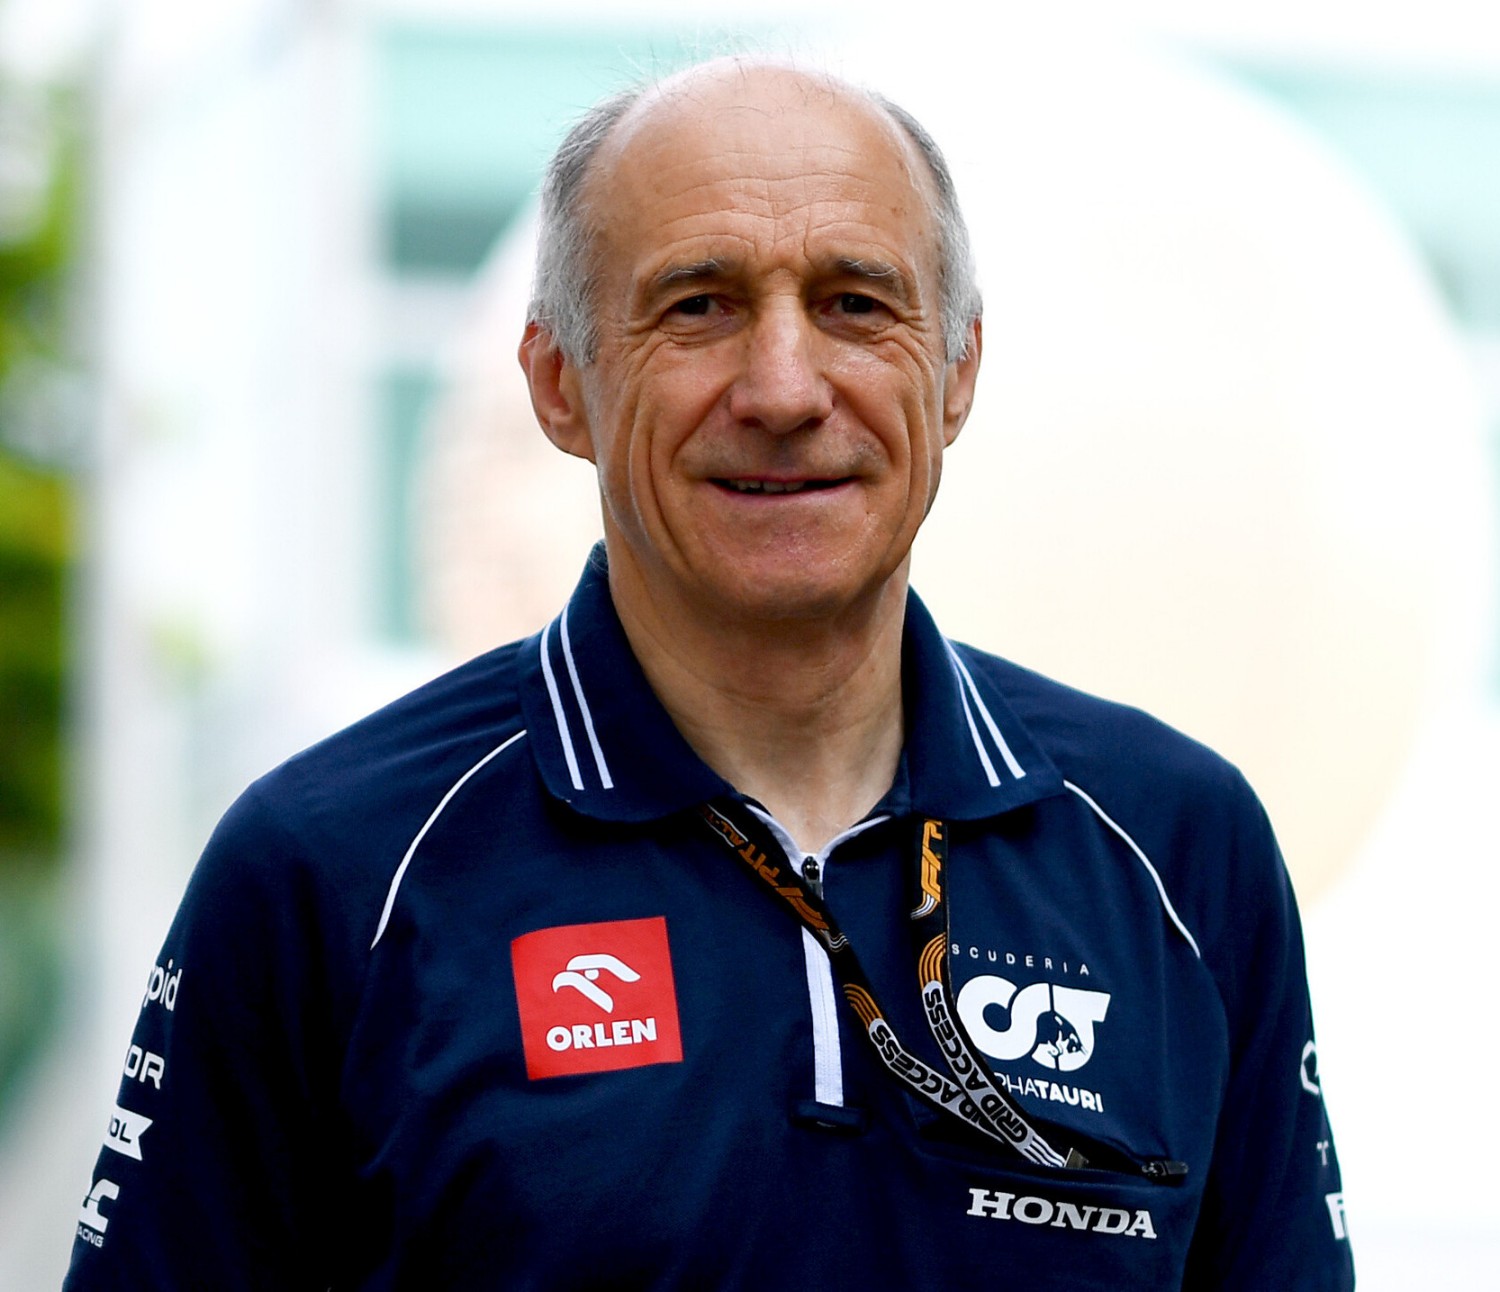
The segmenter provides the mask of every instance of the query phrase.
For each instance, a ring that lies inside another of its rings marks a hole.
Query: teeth
[[[798,492],[806,488],[806,482],[788,482],[732,480],[727,482],[738,492],[747,493],[780,494]]]

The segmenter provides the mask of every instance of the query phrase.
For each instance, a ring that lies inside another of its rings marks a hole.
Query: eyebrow
[[[908,278],[898,267],[888,262],[864,258],[840,257],[833,262],[833,269],[837,275],[866,281],[880,286],[897,297],[902,304],[910,304],[911,292]]]
[[[708,258],[685,264],[670,266],[651,278],[646,285],[646,295],[653,297],[685,284],[694,284],[709,281],[723,277],[728,272],[729,262],[721,258]]]
[[[913,296],[912,286],[908,277],[898,266],[882,260],[860,257],[838,257],[829,262],[828,272],[833,276],[858,280],[882,287],[904,305],[910,304]],[[647,299],[654,299],[684,285],[693,285],[713,282],[731,275],[734,270],[734,263],[724,257],[709,257],[698,261],[668,266],[646,282],[643,294]]]

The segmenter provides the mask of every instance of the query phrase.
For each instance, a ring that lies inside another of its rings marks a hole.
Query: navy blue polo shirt
[[[1341,1289],[1353,1286],[1339,1175],[1320,1090],[1296,909],[1265,814],[1235,769],[1142,713],[1088,697],[943,637],[913,595],[902,644],[906,742],[895,784],[871,814],[812,858],[695,756],[650,690],[616,619],[598,552],[565,611],[538,635],[482,656],[287,762],[251,787],[214,832],[151,974],[95,1174],[80,1210],[68,1289],[944,1289],[967,1285],[1070,1289]],[[881,1066],[816,941],[704,824],[697,807],[710,799],[742,814],[828,900],[904,1044],[935,1065],[941,1060],[923,1021],[907,915],[923,818],[941,819],[948,836],[949,964],[958,1012],[1004,1092],[1060,1138],[1187,1166],[1174,1184],[1121,1170],[1037,1168],[914,1097]]]

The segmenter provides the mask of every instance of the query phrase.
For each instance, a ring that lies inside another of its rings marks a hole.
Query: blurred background
[[[724,51],[788,55],[876,85],[918,112],[950,154],[976,239],[987,306],[982,393],[914,562],[914,579],[948,631],[1074,683],[1155,710],[1238,761],[1269,803],[1303,903],[1324,1083],[1338,1135],[1362,1289],[1491,1288],[1500,1262],[1500,1197],[1487,1174],[1500,1149],[1490,1076],[1500,1052],[1487,1010],[1499,855],[1491,819],[1500,800],[1500,17],[1485,0],[1359,5],[1338,0],[1118,0],[1040,19],[1019,4],[719,3],[708,25],[698,4],[391,0],[0,0],[0,1287],[26,1292],[59,1284],[147,974],[198,849],[242,786],[291,752],[477,650],[539,628],[568,594],[598,525],[588,469],[551,452],[531,423],[513,356],[526,296],[533,194],[541,165],[571,118],[612,87]]]

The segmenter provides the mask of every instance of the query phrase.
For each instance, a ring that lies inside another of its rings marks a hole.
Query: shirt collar
[[[625,637],[610,596],[602,544],[591,555],[578,586],[561,614],[520,648],[521,699],[536,765],[550,793],[587,817],[616,822],[650,821],[734,792],[731,786],[696,756],[653,693]],[[909,596],[903,643],[903,671],[908,731],[897,780],[877,811],[901,814],[916,812],[947,819],[982,819],[1062,791],[1062,777],[1008,706],[981,663],[985,657],[946,641],[915,594]]]
[[[942,635],[918,595],[909,591],[903,638],[903,694],[907,727],[902,770],[881,808],[896,815],[910,812],[951,820],[980,820],[1064,792],[1063,777],[1008,703],[994,675],[1010,667],[975,649],[953,643]]]

